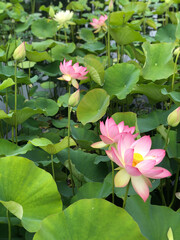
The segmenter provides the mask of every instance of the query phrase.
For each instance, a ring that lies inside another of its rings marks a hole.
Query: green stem
[[[169,206],[170,207],[172,207],[173,204],[175,199],[175,194],[177,190],[178,183],[179,177],[180,168],[180,164],[178,164],[178,168],[176,174],[175,182],[173,192],[172,200]]]
[[[51,154],[51,162],[52,172],[53,178],[55,181],[55,176],[54,165],[53,158],[53,154]]]
[[[35,7],[36,1],[35,0],[31,0],[31,12],[34,13],[35,11]]]
[[[12,126],[12,141],[14,144],[14,126]]]
[[[8,114],[8,91],[6,87],[6,114]],[[8,123],[6,123],[6,137],[8,140]]]
[[[68,105],[68,162],[70,174],[71,181],[72,187],[73,196],[75,194],[74,189],[74,184],[72,170],[71,162],[70,157],[70,128],[71,112],[71,106]],[[68,83],[69,92],[68,90],[69,94],[69,99],[70,97],[70,93],[71,87]]]
[[[117,43],[117,63],[119,63],[120,59],[120,47]]]
[[[159,189],[162,201],[162,203],[165,207],[167,205],[166,202],[163,191],[163,179],[160,179],[160,189]]]
[[[67,34],[65,29],[64,28],[64,33],[66,45],[68,43],[67,38]]]
[[[178,51],[175,61],[174,68],[173,76],[172,77],[172,81],[171,90],[173,91],[174,88],[175,76],[176,71],[177,63],[179,57],[180,51]]]
[[[112,202],[114,205],[114,165],[113,161],[111,161],[112,171]]]
[[[122,64],[123,62],[123,57],[124,51],[124,47],[125,46],[121,45],[121,58],[120,59]]]
[[[164,150],[166,151],[167,149],[169,137],[169,133],[171,128],[172,127],[168,126],[167,135],[166,137]]]
[[[14,109],[15,117],[15,135],[16,145],[17,143],[17,61],[15,61],[15,111]]]
[[[125,194],[123,204],[123,209],[125,209],[127,198],[130,185],[130,181],[129,181],[128,185],[127,185]]]
[[[8,240],[11,240],[11,224],[9,214],[8,208],[6,214],[7,215],[8,225]]]
[[[110,15],[109,13],[108,22],[108,66],[109,68],[111,64],[110,63]]]

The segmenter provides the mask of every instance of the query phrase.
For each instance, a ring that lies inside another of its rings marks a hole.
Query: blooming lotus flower
[[[59,11],[59,12],[55,14],[53,19],[59,24],[59,28],[63,27],[63,26],[67,28],[68,28],[68,24],[73,25],[76,23],[69,21],[71,20],[73,16],[73,12],[72,12],[68,10],[65,11]]]
[[[63,64],[61,61],[60,66],[60,70],[63,74],[63,76],[57,79],[62,80],[68,81],[71,85],[71,82],[73,86],[78,89],[79,87],[79,85],[77,81],[75,80],[82,80],[88,78],[84,76],[88,73],[88,72],[86,67],[79,66],[79,63],[74,63],[76,64],[72,65],[72,60],[71,60],[67,62],[64,59]]]
[[[168,115],[167,121],[169,126],[176,127],[180,122],[180,107],[177,108],[172,112]]]
[[[154,149],[150,150],[152,142],[150,136],[145,136],[137,140],[135,140],[133,136],[129,133],[126,134],[121,134],[120,138],[118,142],[117,149],[114,147],[111,148],[111,150],[107,150],[106,153],[110,159],[118,165],[120,169],[116,175],[114,181],[116,187],[125,187],[129,183],[130,179],[133,187],[136,192],[145,202],[149,195],[149,187],[152,187],[151,183],[149,178],[158,179],[164,178],[172,175],[168,170],[161,167],[156,167],[156,165],[160,163],[163,159],[165,155],[165,150],[161,149]]]
[[[117,143],[119,139],[121,134],[125,133],[129,133],[133,134],[134,130],[135,132],[135,127],[129,127],[126,125],[124,125],[124,121],[121,122],[117,125],[113,119],[114,118],[107,118],[105,124],[102,122],[100,122],[100,130],[102,135],[100,135],[100,137],[102,141],[98,142],[92,144],[91,147],[96,148],[101,148],[107,146],[107,145]],[[135,139],[137,137],[138,133],[132,136],[134,136]]]
[[[106,23],[104,22],[108,19],[107,15],[103,16],[101,15],[99,19],[97,19],[93,18],[92,22],[89,23],[92,25],[94,29],[96,29],[95,33],[98,32],[102,29],[102,30],[106,31],[107,27]]]

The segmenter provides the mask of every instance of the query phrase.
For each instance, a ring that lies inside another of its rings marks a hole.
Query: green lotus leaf
[[[127,11],[134,11],[136,13],[142,13],[146,11],[148,4],[149,3],[139,2],[131,2],[126,5],[124,5],[124,10]]]
[[[1,179],[0,184],[0,202],[12,213],[21,220],[23,227],[30,232],[36,232],[40,227],[41,221],[46,217],[52,214],[56,213],[61,212],[62,207],[62,203],[60,197],[57,187],[51,175],[43,170],[39,168],[31,161],[25,158],[13,156],[11,157],[0,158],[0,175]]]
[[[88,42],[82,45],[81,44],[81,48],[86,49],[84,50],[88,50],[88,51],[93,53],[97,51],[101,51],[105,49],[105,45],[101,42],[97,41],[92,42],[94,43],[90,43]]]
[[[169,24],[161,28],[159,28],[156,34],[155,39],[160,42],[175,42],[176,38],[175,34],[176,30],[176,25],[172,24]]]
[[[45,65],[45,64],[42,65],[36,64],[35,67],[38,71],[43,72],[45,75],[50,76],[55,76],[60,75],[59,64],[60,66],[59,61],[55,61],[51,63]]]
[[[111,239],[116,240],[122,239],[135,240],[144,240],[146,239],[141,233],[137,224],[124,209],[120,208],[105,200],[101,199],[83,199],[73,204],[69,207],[64,210],[64,212],[50,216],[43,221],[41,228],[34,236],[33,240],[70,240],[68,239],[77,240],[97,240],[102,239],[107,240]],[[123,224],[121,223],[123,218]]]
[[[89,72],[90,76],[94,82],[95,82],[101,86],[103,85],[104,81],[104,68],[101,62],[97,60],[97,58],[95,56],[91,55],[86,55],[84,58],[84,62],[86,67]]]
[[[92,30],[91,30],[87,28],[81,28],[79,32],[79,34],[80,38],[87,42],[93,42],[95,38],[94,34],[93,34]]]
[[[56,60],[60,60],[60,61],[64,60],[65,57],[69,55],[67,54],[73,53],[76,47],[77,46],[73,43],[68,43],[66,44],[62,43],[57,45],[51,49],[51,53],[52,57]]]
[[[94,89],[90,91],[89,91],[82,99],[79,104],[77,110],[77,114],[78,120],[84,124],[84,125],[89,122],[95,122],[99,120],[106,112],[107,108],[109,105],[109,96],[105,90],[101,89]]]
[[[110,25],[119,26],[120,26],[128,22],[134,13],[134,9],[133,11],[117,11],[110,14]]]
[[[0,110],[0,119],[2,119],[11,118],[13,114],[13,113],[6,114],[3,110]]]
[[[26,57],[27,57],[29,61],[36,62],[40,62],[46,60],[50,62],[51,60],[52,62],[52,59],[50,55],[46,52],[29,51],[26,51]]]
[[[140,33],[136,31],[132,28],[126,25],[122,26],[116,26],[110,25],[110,33],[112,37],[116,42],[117,44],[122,45],[126,45],[131,43],[135,41],[145,42],[145,38],[142,37]]]
[[[133,65],[134,64],[124,63],[120,63],[122,64],[117,64],[109,68],[105,71],[105,81],[104,88],[111,97],[113,96],[117,96],[118,99],[125,99],[128,94],[131,93],[132,90],[134,86],[135,86],[139,79],[140,70]]]
[[[4,80],[0,86],[0,90],[6,89],[7,88],[15,84],[13,80],[11,78],[7,78],[9,79]]]
[[[23,69],[27,69],[31,68],[35,66],[36,62],[24,61],[20,63],[19,62],[18,67],[19,67]]]
[[[161,91],[162,94],[171,98],[175,103],[179,105],[180,103],[180,92],[175,92],[177,91],[168,92],[164,87]]]
[[[42,39],[49,38],[53,37],[56,33],[57,31],[57,23],[55,21],[44,18],[40,18],[42,19],[39,19],[33,22],[33,24],[31,26],[32,33],[37,37]]]
[[[172,56],[172,52],[176,44],[172,43],[164,43],[150,44],[149,42],[145,42],[142,46],[146,57],[146,61],[143,68],[142,72],[145,79],[154,81],[162,79],[167,78],[173,74],[174,70],[174,64]]]
[[[34,109],[27,107],[24,108],[19,110],[17,110],[17,124],[20,124],[24,122],[29,118],[34,115],[39,114],[45,113],[44,112],[44,111],[40,109]],[[15,114],[13,114],[11,118],[6,118],[8,119],[4,118],[3,120],[9,124],[13,126],[15,126]]]
[[[56,154],[64,149],[68,147],[68,137],[66,137],[63,139],[58,143],[54,144],[49,140],[45,138],[36,138],[32,140],[28,141],[35,146],[38,146],[48,153],[53,155]],[[76,146],[76,145],[75,141],[71,138],[70,139],[70,146]]]
[[[168,97],[163,95],[162,92],[162,86],[151,82],[152,83],[144,84],[139,84],[135,85],[132,91],[132,93],[138,93],[146,95],[148,98],[150,100],[154,102],[158,102],[165,101],[169,98]]]
[[[163,206],[161,206],[151,205],[149,201],[148,200],[145,204],[143,201],[140,197],[136,195],[137,196],[132,196],[127,200],[126,209],[127,211],[133,218],[138,224],[140,228],[142,233],[147,239],[154,240],[163,240],[167,239],[167,233],[170,227],[171,227],[174,235],[174,239],[178,239],[180,235],[180,230],[179,226],[180,218],[180,214],[167,207]]]
[[[180,12],[178,12],[176,13],[177,23],[176,34],[176,38],[180,39]]]
[[[18,146],[15,144],[5,139],[0,139],[0,155],[7,156],[13,156],[22,154],[26,154],[27,152],[32,150],[33,148],[34,147],[30,144],[27,144],[22,147]]]
[[[31,108],[36,109],[42,109],[42,110],[45,114],[45,115],[49,116],[53,116],[58,112],[59,108],[57,104],[54,100],[50,99],[42,98],[44,97],[38,97],[40,98],[30,100],[25,103],[24,105]]]
[[[55,46],[58,42],[55,41],[51,39],[49,39],[44,41],[38,42],[32,42],[32,46],[34,50],[38,51],[42,52],[40,51],[45,51],[47,48],[51,48]]]
[[[42,82],[41,87],[44,89],[52,89],[56,87],[56,84],[54,82],[50,81],[47,81],[43,83]]]

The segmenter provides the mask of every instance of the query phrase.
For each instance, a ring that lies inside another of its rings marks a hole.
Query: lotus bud
[[[114,9],[114,7],[113,0],[110,0],[109,5],[109,10],[111,13]]]
[[[74,107],[79,103],[80,97],[80,90],[79,89],[73,93],[70,97],[68,103],[69,106]]]
[[[15,50],[13,54],[13,56],[14,60],[19,61],[20,61],[24,59],[26,55],[25,42],[22,42]]]
[[[50,5],[49,11],[49,15],[52,19],[53,18],[55,14],[54,10]]]
[[[177,108],[172,112],[168,115],[167,121],[169,126],[176,127],[180,122],[180,107]]]
[[[180,201],[180,192],[176,192],[175,195]]]
[[[176,55],[180,54],[180,47],[179,47],[175,49],[174,54],[175,55]]]

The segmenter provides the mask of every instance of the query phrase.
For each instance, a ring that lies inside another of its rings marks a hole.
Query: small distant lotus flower
[[[65,27],[68,28],[68,24],[72,25],[76,24],[73,22],[69,20],[71,20],[73,16],[73,12],[68,10],[64,11],[60,11],[54,15],[54,20],[59,24],[59,28]]]
[[[117,149],[115,147],[111,147],[111,150],[107,150],[106,153],[110,159],[116,163],[119,167],[120,171],[116,175],[114,181],[116,187],[125,187],[129,183],[130,179],[133,187],[136,192],[145,202],[149,195],[149,187],[152,187],[151,183],[149,178],[155,179],[159,179],[171,176],[171,173],[167,170],[161,167],[156,167],[156,165],[160,163],[163,159],[165,155],[165,150],[161,149],[154,149],[150,150],[151,146],[151,139],[149,136],[145,136],[137,140],[135,140],[131,133],[121,134],[120,138],[118,142]]]
[[[113,118],[107,118],[105,124],[102,122],[100,122],[100,130],[102,135],[100,135],[100,137],[102,141],[98,142],[92,144],[91,147],[96,148],[101,148],[111,144],[117,143],[119,139],[121,134],[128,133],[134,134],[132,133],[135,131],[135,127],[130,127],[126,125],[124,125],[124,121],[121,122],[117,125],[114,120]],[[137,137],[138,133],[132,136],[134,136],[135,139]]]
[[[101,15],[99,19],[93,18],[92,22],[89,23],[94,27],[92,28],[96,29],[95,33],[100,31],[101,29],[105,31],[107,30],[107,26],[105,22],[108,18],[107,15],[103,16]]]
[[[60,80],[64,80],[68,82],[74,86],[74,87],[78,89],[79,87],[79,85],[77,81],[75,80],[82,80],[88,78],[85,76],[88,72],[86,67],[79,66],[79,63],[74,63],[76,64],[72,65],[72,60],[66,62],[64,59],[63,64],[61,61],[60,66],[60,70],[62,73],[63,74],[62,77],[58,78]]]
[[[80,90],[79,89],[73,93],[70,97],[68,102],[69,106],[74,107],[79,103],[80,97]]]
[[[26,54],[25,42],[22,42],[15,50],[13,54],[13,56],[14,60],[19,61],[23,60],[25,58]]]
[[[168,115],[167,121],[169,126],[176,127],[180,122],[180,107],[177,108],[172,112]]]

